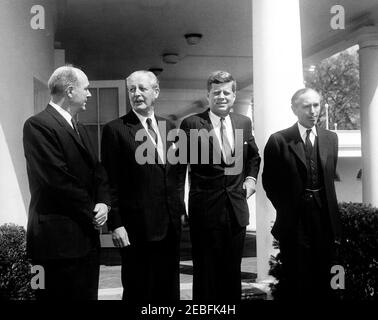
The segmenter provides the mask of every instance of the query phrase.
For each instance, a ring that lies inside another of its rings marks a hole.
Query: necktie
[[[84,145],[83,141],[79,132],[76,120],[73,118],[71,118],[71,122],[74,130],[77,135],[78,138],[81,144]]]
[[[151,136],[156,145],[157,145],[157,135],[155,131],[152,126],[152,122],[151,118],[147,118],[147,120],[146,121],[149,132],[149,133]]]
[[[227,136],[226,127],[224,122],[225,120],[225,118],[221,117],[221,139],[223,154],[225,159],[224,160],[226,164],[230,165],[232,162],[232,152],[230,143]]]
[[[149,133],[151,136],[156,145],[155,148],[154,152],[155,154],[155,159],[156,163],[160,163],[159,161],[160,157],[158,153],[158,139],[156,131],[154,130],[152,126],[152,122],[151,118],[147,118],[147,120],[146,121]]]
[[[74,130],[79,138],[80,140],[80,133],[79,133],[76,120],[72,117],[71,120],[72,125]]]
[[[310,138],[310,134],[312,130],[311,129],[307,129],[306,131],[305,146],[307,154],[310,155],[312,154],[312,150],[313,148]]]

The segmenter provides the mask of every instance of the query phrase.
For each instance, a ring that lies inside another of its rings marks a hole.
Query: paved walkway
[[[122,292],[122,287],[120,277],[121,266],[107,266],[101,265],[100,278],[99,300],[121,300]],[[180,296],[181,300],[192,300],[192,260],[180,261]],[[242,280],[243,289],[250,288],[257,288],[253,283],[256,277],[257,265],[256,267],[257,262],[255,257],[251,257],[247,258],[243,258],[241,270],[242,270],[242,274],[243,282]]]
[[[247,234],[242,263],[241,267],[242,275],[242,283],[243,299],[263,299],[267,298],[264,285],[255,283],[257,272],[257,264],[255,238],[255,233],[248,232]],[[102,265],[100,271],[99,300],[121,300],[123,290],[120,278],[121,267],[119,265],[115,266],[110,266]],[[180,275],[180,296],[181,300],[192,300],[192,263],[190,255],[190,243],[188,234],[184,234],[181,248]]]

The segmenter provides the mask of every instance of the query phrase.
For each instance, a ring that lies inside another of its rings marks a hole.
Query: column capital
[[[378,27],[374,26],[365,26],[367,27],[363,27],[357,31],[356,37],[360,48],[361,49],[372,47],[377,47],[378,49]]]

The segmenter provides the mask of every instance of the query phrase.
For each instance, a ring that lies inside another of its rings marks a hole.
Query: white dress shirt
[[[71,114],[62,108],[58,105],[51,101],[48,103],[67,121],[70,126],[74,129],[71,121],[72,119],[72,118]]]
[[[307,130],[310,129],[303,126],[298,122],[298,126],[300,134],[301,137],[304,143],[305,143],[306,138],[307,134]],[[312,146],[314,146],[315,140],[315,138],[317,135],[316,127],[314,125],[311,129],[311,134],[310,132],[309,138],[311,142]]]
[[[140,121],[147,132],[155,147],[156,147],[156,144],[153,138],[150,134],[148,130],[147,119],[150,118],[151,120],[151,125],[155,132],[156,132],[157,138],[157,150],[159,157],[163,164],[165,164],[165,158],[163,150],[163,144],[162,140],[156,119],[154,115],[154,111],[150,117],[146,117],[142,115],[141,115],[133,110],[133,111],[136,115]]]
[[[218,140],[223,153],[222,141],[221,136],[221,119],[220,117],[216,115],[210,110],[209,113],[209,117],[214,129],[216,136]],[[233,130],[232,125],[231,118],[228,114],[224,119],[224,124],[226,128],[226,134],[229,141],[230,142],[231,150],[234,150],[234,147],[235,143]],[[244,180],[251,179],[256,182],[256,178],[249,176],[247,176]]]
[[[221,135],[221,117],[220,117],[215,114],[210,110],[209,112],[209,116],[215,132],[216,136],[218,140],[223,154],[223,149]],[[230,144],[231,150],[234,150],[234,137],[231,119],[229,115],[223,118],[225,118],[224,123],[225,129],[226,127],[226,132],[227,138]]]

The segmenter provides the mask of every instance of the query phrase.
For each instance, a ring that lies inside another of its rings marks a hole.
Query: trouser
[[[193,261],[193,300],[210,302],[208,301],[240,301],[241,297],[241,263],[246,231],[246,227],[240,227],[237,222],[230,203],[228,202],[223,210],[226,210],[226,222],[220,226],[205,229],[198,226],[191,227],[191,234]]]
[[[281,286],[285,293],[283,298],[291,298],[296,297],[302,299],[330,299],[334,298],[334,293],[330,284],[332,276],[331,272],[332,263],[334,260],[334,244],[328,212],[326,207],[324,194],[317,195],[305,194],[302,204],[297,231],[293,236],[280,240],[280,249],[282,261],[282,281]]]
[[[76,300],[98,300],[99,270],[99,248],[94,248],[88,255],[79,258],[61,259],[35,262],[35,264],[41,265],[44,269],[45,279],[45,289],[37,289],[35,293],[37,300],[59,301]]]
[[[137,241],[129,246],[121,249],[122,263],[121,277],[124,290],[123,295],[123,300],[135,302],[144,302],[148,301],[161,302],[172,302],[180,300],[179,273],[179,236],[171,226],[165,238],[159,241]]]

